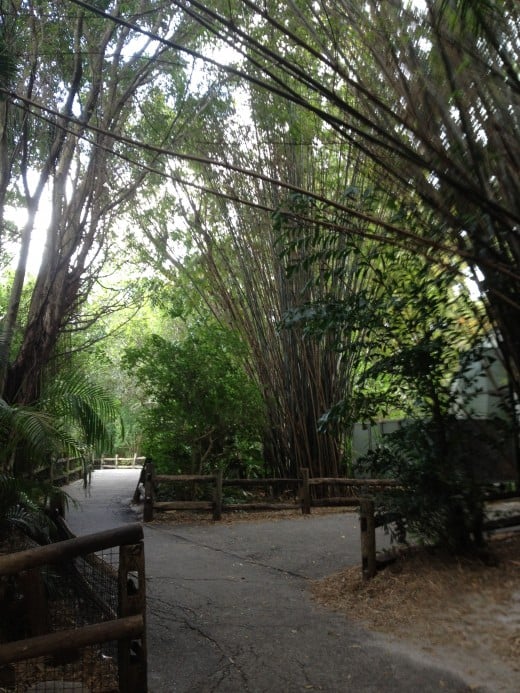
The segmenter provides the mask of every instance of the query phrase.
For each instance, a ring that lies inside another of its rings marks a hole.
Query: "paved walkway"
[[[309,690],[330,693],[424,693],[486,690],[467,686],[460,678],[399,648],[388,639],[369,633],[339,614],[329,612],[309,599],[308,582],[359,561],[359,534],[356,515],[347,513],[289,520],[227,524],[165,526],[157,524],[145,525],[145,544],[147,579],[147,614],[150,693],[304,693]],[[94,472],[91,489],[85,494],[79,481],[67,490],[81,505],[70,510],[67,519],[75,534],[85,534],[139,519],[130,504],[139,471],[105,470]]]

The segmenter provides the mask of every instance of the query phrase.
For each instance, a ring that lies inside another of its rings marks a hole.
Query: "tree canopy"
[[[2,3],[1,28],[3,44],[9,47],[11,59],[2,90],[2,132],[7,133],[0,141],[2,223],[5,203],[12,204],[27,216],[20,230],[18,261],[4,323],[0,357],[2,393],[7,400],[30,404],[38,398],[41,376],[53,353],[59,334],[68,324],[81,328],[80,311],[105,262],[118,263],[111,250],[120,218],[138,188],[144,185],[149,171],[158,157],[141,152],[137,162],[117,136],[122,131],[156,145],[179,141],[186,126],[196,114],[201,102],[187,94],[189,74],[182,59],[169,55],[158,41],[138,39],[130,28],[105,21],[66,2],[36,3]],[[23,338],[14,352],[12,339],[16,324],[22,322],[18,307],[26,276],[27,255],[37,213],[46,195],[51,199],[45,246],[23,330]],[[195,34],[190,21],[184,21],[177,11],[136,2],[113,6],[116,15],[121,12],[140,28],[191,41]],[[161,115],[161,105],[170,100],[175,113],[168,122]]]
[[[514,173],[518,146],[518,110],[519,78],[515,67],[518,55],[518,7],[515,2],[492,1],[473,3],[430,0],[421,3],[401,2],[332,2],[322,0],[309,6],[298,2],[257,4],[249,0],[222,3],[180,2],[174,4],[206,31],[207,41],[230,45],[242,58],[233,65],[220,63],[225,72],[248,83],[255,92],[262,90],[316,115],[342,140],[366,154],[375,164],[372,175],[382,187],[397,183],[403,192],[410,190],[442,219],[441,236],[428,229],[410,231],[406,224],[375,217],[374,224],[389,234],[391,239],[427,254],[434,260],[449,257],[469,264],[484,291],[492,320],[499,329],[501,345],[517,389],[519,385],[518,350],[518,192]],[[162,37],[163,43],[186,54],[201,56],[209,63],[218,63],[214,58]],[[345,211],[357,219],[363,213],[347,206]],[[232,169],[223,156],[212,162]],[[111,14],[89,6],[90,10],[111,19]],[[266,178],[262,172],[247,170],[247,174]]]
[[[260,391],[267,423],[263,428],[263,452],[271,470],[296,472],[304,465],[317,474],[338,474],[343,466],[352,424],[361,413],[363,388],[383,368],[379,402],[389,408],[392,382],[405,391],[407,362],[421,352],[426,362],[447,324],[451,345],[435,368],[453,371],[456,351],[468,347],[478,333],[494,329],[516,392],[520,395],[520,274],[518,245],[519,195],[516,167],[519,146],[518,5],[508,0],[465,2],[453,0],[277,2],[176,0],[165,5],[151,0],[99,3],[71,0],[2,4],[0,15],[0,235],[3,242],[18,234],[18,264],[10,284],[0,343],[1,394],[9,406],[31,405],[45,398],[45,379],[58,377],[61,348],[73,332],[87,349],[99,316],[118,303],[89,301],[94,291],[135,252],[142,274],[152,273],[183,289],[184,299],[196,304],[201,323],[192,322],[192,338],[152,337],[128,354],[146,386],[159,393],[169,378],[197,383],[194,371],[183,380],[181,369],[208,359],[223,369],[219,377],[208,372],[206,381],[225,380],[217,334],[237,337],[228,350],[248,385]],[[26,264],[33,225],[47,195],[50,201],[46,246],[34,285],[27,293]],[[316,422],[337,405],[350,415],[317,433]],[[465,296],[468,278],[477,285],[488,317]],[[8,204],[26,215],[16,229],[4,219]],[[156,383],[153,358],[169,364]],[[140,301],[139,292],[128,291],[121,302]],[[439,374],[426,368],[420,387]],[[460,321],[454,316],[467,308],[472,317]],[[168,400],[181,421],[179,400]],[[239,395],[238,385],[219,393]]]

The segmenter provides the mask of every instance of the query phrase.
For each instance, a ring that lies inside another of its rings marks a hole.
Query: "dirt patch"
[[[494,538],[490,544],[497,565],[488,565],[489,561],[454,557],[442,553],[418,549],[404,554],[370,581],[362,582],[360,567],[351,567],[312,583],[312,594],[318,602],[361,622],[370,629],[391,636],[399,648],[412,649],[418,654],[435,660],[461,674],[476,687],[486,684],[493,693],[516,693],[520,688],[520,534]]]

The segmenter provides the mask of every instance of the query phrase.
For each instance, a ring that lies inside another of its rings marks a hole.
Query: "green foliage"
[[[16,459],[22,459],[24,469],[28,469],[49,458],[53,451],[57,450],[62,437],[54,419],[47,413],[31,408],[7,404],[4,400],[0,399],[0,470],[12,469]]]
[[[365,377],[390,383],[392,389],[400,388],[407,396],[409,421],[399,430],[384,437],[384,443],[353,464],[357,473],[394,478],[402,485],[399,490],[378,496],[378,504],[383,512],[397,513],[406,529],[425,543],[439,545],[458,553],[480,547],[484,543],[482,531],[484,511],[482,470],[478,462],[490,452],[500,456],[500,443],[510,427],[507,418],[495,418],[489,426],[471,418],[469,404],[476,391],[468,366],[481,358],[483,346],[477,342],[470,348],[471,340],[483,339],[474,322],[469,332],[460,325],[464,317],[469,320],[468,313],[453,311],[454,306],[465,307],[458,299],[450,302],[447,290],[445,304],[435,299],[438,286],[434,280],[432,292],[417,304],[430,306],[431,312],[425,312],[422,319],[414,322],[415,332],[404,332],[394,351],[381,356],[365,373]],[[457,378],[464,386],[462,391],[454,385]]]
[[[334,403],[321,419],[322,426],[339,425],[350,426],[355,422],[401,413],[410,416],[429,415],[433,410],[447,412],[454,399],[452,380],[467,360],[475,359],[485,323],[481,304],[472,298],[456,268],[445,267],[442,271],[431,265],[427,259],[396,248],[380,249],[375,255],[370,247],[356,250],[351,246],[345,257],[346,264],[355,252],[358,271],[366,273],[370,281],[364,286],[352,285],[351,290],[340,295],[332,287],[328,297],[319,301],[308,302],[287,312],[283,322],[285,327],[302,326],[305,335],[314,339],[326,339],[346,358],[356,355],[356,364],[352,371],[353,382],[346,398]],[[338,253],[330,242],[326,252]],[[316,252],[314,262],[320,262],[320,254]]]
[[[461,551],[482,543],[483,499],[474,467],[477,450],[474,444],[474,431],[470,432],[453,416],[461,395],[454,386],[454,381],[470,362],[478,358],[483,336],[478,308],[452,273],[440,273],[419,258],[398,253],[379,277],[381,291],[373,294],[370,302],[364,294],[353,295],[348,301],[308,307],[301,317],[312,335],[332,330],[339,349],[343,338],[348,345],[353,334],[362,341],[363,361],[359,363],[351,396],[334,404],[320,421],[322,427],[350,425],[357,420],[374,420],[384,415],[407,416],[411,422],[395,433],[385,437],[384,444],[354,464],[355,473],[368,474],[373,477],[388,476],[399,481],[403,488],[397,492],[381,496],[378,501],[381,510],[397,513],[402,518],[406,529],[427,543],[440,544],[455,551]]]
[[[80,371],[75,372],[63,370],[60,376],[53,379],[48,383],[42,403],[45,408],[60,422],[61,428],[72,440],[76,440],[79,447],[87,447],[110,448],[112,441],[110,423],[117,420],[118,408],[115,399],[99,384]]]
[[[48,381],[44,394],[39,402],[33,407],[10,405],[0,398],[0,470],[10,470],[17,476],[30,474],[34,468],[46,463],[53,457],[82,454],[87,447],[109,445],[110,437],[109,422],[115,418],[117,413],[115,402],[102,388],[88,381],[81,373],[69,374],[66,379],[64,371],[61,376]]]
[[[400,268],[395,269],[391,292],[384,291],[379,309],[380,324],[373,322],[367,340],[370,361],[359,381],[361,392],[366,395],[369,416],[375,412],[370,406],[370,390],[380,395],[384,394],[409,417],[410,422],[400,430],[386,437],[384,444],[357,463],[374,476],[389,476],[398,480],[403,489],[378,499],[382,507],[401,516],[407,529],[427,543],[439,544],[454,551],[463,551],[482,544],[483,499],[475,462],[479,454],[475,429],[469,420],[455,417],[455,412],[464,413],[464,395],[455,386],[455,380],[462,377],[469,364],[479,359],[484,345],[483,321],[479,315],[479,308],[462,284],[449,272],[439,272],[416,258],[407,258]],[[467,391],[474,394],[475,390],[466,383]],[[495,450],[499,435],[497,420]]]
[[[263,411],[258,388],[245,374],[242,367],[243,347],[235,334],[223,328],[210,319],[200,319],[185,324],[185,335],[171,340],[153,333],[145,338],[140,346],[126,349],[123,367],[134,376],[148,398],[142,414],[143,447],[161,470],[198,472],[232,464],[256,466],[261,458],[261,434],[264,423]]]
[[[5,340],[5,317],[9,307],[11,285],[13,281],[14,273],[11,268],[3,273],[0,282],[0,346],[3,347]],[[22,321],[26,320],[28,312],[31,295],[34,289],[34,281],[29,278],[24,287],[20,300],[19,314]],[[11,345],[9,357],[8,361],[13,358],[20,346],[22,338],[22,331],[19,323],[15,328]],[[4,353],[2,348],[0,348],[0,358],[5,358]]]
[[[479,270],[488,303],[504,340],[503,353],[518,392],[519,299],[517,238],[518,234],[518,179],[503,163],[518,160],[519,71],[519,2],[498,0],[430,0],[426,2],[341,2],[325,0],[316,3],[224,2],[211,13],[214,3],[198,3],[199,21],[213,38],[222,32],[238,38],[245,54],[254,58],[240,65],[251,85],[251,104],[264,106],[265,122],[273,125],[273,142],[279,139],[277,98],[285,94],[295,111],[300,106],[325,124],[338,142],[347,142],[354,152],[368,154],[372,163],[355,182],[365,176],[387,191],[393,188],[399,198],[414,195],[444,223],[442,236],[425,224],[422,230],[398,219],[388,235],[387,216],[376,217],[368,233],[419,253],[426,250],[439,266],[454,258]],[[317,144],[311,156],[330,150],[322,131],[310,130]],[[284,145],[298,141],[300,130],[288,121]],[[289,175],[280,178],[305,189],[295,165]],[[337,168],[331,155],[329,171],[345,172],[342,162]],[[276,171],[276,162],[271,162],[255,170]],[[329,188],[322,193],[334,201]]]
[[[64,499],[64,494],[57,489],[29,483],[0,472],[0,539],[5,538],[13,528],[19,529],[24,533],[43,543],[48,541],[53,528],[52,522],[43,510],[50,495],[60,493]]]
[[[487,26],[500,19],[500,11],[493,0],[440,0],[439,7],[439,17],[446,21],[452,29],[466,30],[477,35],[484,34]]]
[[[475,437],[475,429],[464,428],[462,421],[447,415],[438,426],[430,421],[417,420],[386,436],[383,443],[356,462],[356,472],[378,478],[390,478],[399,480],[400,489],[377,495],[377,509],[382,513],[390,513],[402,518],[397,525],[425,543],[442,546],[456,552],[462,552],[483,545],[482,531],[484,506],[482,488],[475,478],[475,458],[479,441]]]
[[[17,69],[16,55],[13,49],[12,40],[12,34],[6,26],[5,19],[0,26],[0,87],[8,90],[16,75]],[[0,93],[0,100],[5,100],[5,95]]]
[[[456,417],[465,407],[456,380],[462,381],[469,364],[478,360],[488,328],[480,302],[472,298],[459,267],[446,258],[441,269],[424,257],[401,248],[371,244],[327,228],[322,221],[326,208],[298,195],[288,211],[277,219],[284,241],[291,271],[307,272],[312,283],[308,295],[320,298],[306,301],[286,313],[283,327],[301,328],[306,338],[325,341],[345,359],[351,359],[350,380],[341,399],[333,403],[318,422],[321,430],[348,430],[358,421],[373,421],[384,417],[407,418],[410,422],[397,432],[385,438],[385,443],[358,462],[352,462],[356,474],[395,478],[402,486],[400,491],[378,497],[379,509],[400,515],[407,530],[429,543],[437,543],[458,551],[482,543],[483,502],[474,462],[478,454],[474,429]],[[418,224],[417,209],[410,200],[388,202],[382,213]],[[359,210],[373,211],[383,198],[374,191],[347,191]],[[422,222],[431,221],[430,234],[442,237],[442,226],[423,211]],[[315,225],[305,234],[298,213],[316,219]],[[469,398],[476,391],[465,383]],[[369,281],[356,281],[360,275]]]

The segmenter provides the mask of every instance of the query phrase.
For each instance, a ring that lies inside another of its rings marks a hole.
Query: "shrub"
[[[482,487],[475,475],[474,456],[477,442],[471,435],[468,428],[461,426],[461,421],[453,417],[445,417],[440,425],[425,421],[414,421],[385,437],[385,442],[356,462],[356,473],[375,477],[396,479],[400,484],[399,489],[377,494],[375,507],[382,512],[395,514],[403,518],[403,524],[406,531],[425,543],[443,546],[460,553],[483,545],[483,534],[484,501]]]

